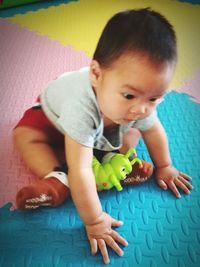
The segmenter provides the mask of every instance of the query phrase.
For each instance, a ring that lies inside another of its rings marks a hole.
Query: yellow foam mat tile
[[[51,39],[60,41],[61,44],[66,45],[72,45],[76,51],[85,51],[91,58],[103,27],[109,18],[115,13],[121,10],[132,8],[137,8],[150,7],[160,12],[168,18],[174,26],[177,33],[179,60],[176,71],[175,77],[171,85],[171,88],[179,88],[182,80],[192,76],[195,71],[200,69],[200,62],[199,58],[200,50],[200,35],[199,31],[200,25],[200,5],[194,5],[186,3],[181,3],[174,0],[100,0],[81,0],[77,2],[72,2],[58,6],[14,16],[8,19],[12,22],[27,28],[31,31],[35,31],[42,35],[46,35]]]

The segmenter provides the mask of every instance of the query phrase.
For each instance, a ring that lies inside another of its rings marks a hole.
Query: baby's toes
[[[137,185],[141,183],[146,182],[151,176],[153,172],[153,168],[151,164],[145,161],[142,161],[143,165],[142,169],[138,163],[136,163],[133,165],[133,169],[131,173],[129,174],[127,178],[121,181],[122,186],[129,185]]]

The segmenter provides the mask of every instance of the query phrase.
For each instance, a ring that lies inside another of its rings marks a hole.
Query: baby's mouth
[[[124,121],[126,121],[130,122],[134,120],[135,119],[131,119],[125,118]]]
[[[139,119],[139,116],[137,116],[133,118],[125,118],[124,120],[129,122],[134,121]]]
[[[138,120],[143,119],[148,115],[146,114],[135,114],[134,113],[134,117],[132,117],[131,116],[131,115],[126,117],[125,116],[124,120],[129,121],[134,121]],[[133,116],[133,113],[132,115],[132,116]]]

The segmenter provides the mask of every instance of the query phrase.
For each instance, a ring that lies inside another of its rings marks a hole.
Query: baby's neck
[[[102,114],[102,116],[104,123],[104,128],[112,128],[116,126],[117,126],[117,124],[113,122],[113,121],[106,117]]]

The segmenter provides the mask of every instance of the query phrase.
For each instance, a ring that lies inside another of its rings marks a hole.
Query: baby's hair
[[[102,67],[110,67],[114,61],[118,59],[123,54],[127,52],[135,53],[136,52],[146,55],[155,63],[161,64],[167,62],[175,62],[177,57],[176,44],[176,35],[172,25],[170,23],[164,16],[159,13],[148,8],[143,9],[127,10],[115,14],[107,23],[101,35],[92,59],[97,60]]]

